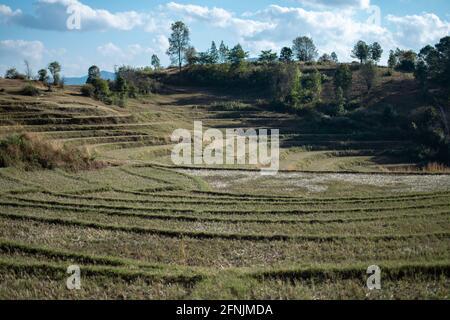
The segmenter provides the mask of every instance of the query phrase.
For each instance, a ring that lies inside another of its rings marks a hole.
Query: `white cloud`
[[[157,53],[158,52],[164,54],[167,50],[169,47],[169,42],[167,37],[163,35],[159,35],[153,39],[152,42]]]
[[[255,57],[263,49],[279,50],[284,46],[291,46],[293,38],[304,35],[312,37],[320,53],[336,51],[341,61],[351,61],[351,48],[360,39],[370,43],[376,41],[380,42],[384,50],[383,63],[390,49],[401,47],[417,50],[426,44],[434,44],[442,37],[450,34],[450,23],[431,13],[402,16],[387,15],[382,26],[364,20],[372,3],[368,0],[297,0],[297,4],[308,5],[304,8],[274,5],[242,14],[237,14],[222,8],[172,2],[158,6],[147,12],[126,11],[114,13],[103,9],[95,9],[76,0],[38,0],[32,14],[13,9],[5,5],[0,5],[0,23],[14,24],[32,28],[52,30],[66,31],[67,7],[74,6],[80,11],[82,31],[125,30],[139,29],[148,32],[150,36],[145,45],[136,44],[126,45],[118,45],[107,40],[97,47],[98,57],[89,56],[89,60],[79,56],[71,56],[62,49],[48,50],[23,44],[24,48],[16,50],[17,54],[9,53],[7,59],[4,54],[7,46],[3,41],[0,50],[3,65],[7,61],[18,61],[22,64],[23,55],[35,56],[37,60],[60,59],[70,74],[83,74],[88,64],[97,64],[104,70],[111,70],[115,65],[128,64],[138,66],[149,65],[151,54],[156,53],[164,63],[168,62],[165,52],[169,45],[167,37],[170,33],[170,26],[173,21],[180,19],[188,24],[194,36],[199,28],[210,31],[210,39],[202,44],[192,43],[201,47],[220,34],[226,33],[225,41],[232,45],[239,42]],[[20,47],[20,39],[12,46]]]
[[[9,7],[5,5],[0,5],[0,15],[10,17],[20,15],[22,13],[21,10],[18,10],[14,11]]]
[[[148,18],[148,14],[131,11],[112,13],[107,10],[101,9],[94,9],[76,0],[40,0],[36,2],[35,10],[33,14],[25,14],[18,10],[13,12],[11,8],[4,5],[0,6],[0,13],[1,21],[31,28],[63,31],[68,30],[66,24],[67,20],[70,15],[67,11],[69,7],[74,9],[79,13],[81,22],[81,30],[84,31],[113,29],[122,30],[131,30],[138,26],[143,26]]]
[[[97,52],[102,55],[106,57],[113,57],[118,55],[120,56],[124,56],[124,53],[121,48],[117,47],[117,46],[110,42],[103,45],[97,47]]]
[[[9,57],[13,57],[17,59],[25,59],[37,62],[42,60],[45,48],[42,42],[38,41],[11,40],[2,40],[0,43],[0,55],[4,58]]]
[[[284,7],[276,5],[271,5],[265,9],[254,13],[253,18],[270,22],[275,27],[258,32],[250,36],[244,37],[244,44],[252,50],[253,54],[257,54],[261,47],[261,42],[268,47],[275,47],[290,46],[293,39],[299,36],[309,36],[313,38],[320,52],[327,52],[336,51],[342,60],[351,60],[350,54],[352,46],[360,39],[370,42],[379,41],[384,47],[389,46],[393,46],[394,42],[388,30],[380,26],[363,21],[362,22],[357,20],[354,12],[345,10],[339,11],[323,10],[319,11],[315,10],[306,10],[302,8],[298,8]]]
[[[441,20],[437,15],[430,13],[424,13],[420,15],[414,15],[400,16],[388,15],[386,18],[392,27],[392,32],[399,45],[406,48],[419,49],[428,44],[433,44],[438,43],[439,39],[450,34],[450,22]]]
[[[45,47],[43,43],[39,41],[11,40],[2,40],[0,43],[0,55],[2,62],[1,61],[0,73],[3,75],[7,68],[15,67],[19,70],[22,70],[24,65],[24,60],[28,60],[30,64],[33,68],[37,67],[42,61],[46,51]]]
[[[141,67],[150,65],[151,57],[153,54],[157,54],[163,61],[166,61],[165,52],[168,46],[168,41],[166,37],[160,36],[155,38],[151,41],[154,45],[151,47],[146,47],[139,44],[133,44],[122,47],[110,42],[97,47],[97,51],[99,55],[95,62],[93,60],[91,64],[96,64],[103,70],[113,70],[115,66],[128,65],[137,66],[141,66]]]
[[[226,28],[230,31],[240,36],[249,36],[263,29],[264,30],[275,27],[270,22],[249,19],[245,19],[237,17],[232,13],[221,8],[215,8],[217,7],[209,8],[204,6],[179,4],[180,3],[171,2],[166,5],[167,10],[171,13],[191,22],[204,22],[214,27],[222,28]]]
[[[315,8],[328,8],[332,7],[341,8],[351,8],[364,9],[369,8],[370,4],[370,0],[297,0],[303,5]]]

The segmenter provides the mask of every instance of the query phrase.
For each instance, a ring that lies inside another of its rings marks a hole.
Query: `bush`
[[[26,78],[26,76],[20,73],[14,68],[11,68],[7,70],[5,74],[5,79],[14,79],[25,80]]]
[[[160,84],[157,80],[153,79],[153,73],[151,69],[145,68],[135,68],[127,66],[121,66],[116,72],[115,91],[120,93],[124,93],[128,92],[128,97],[135,97],[139,94],[146,95],[153,93],[159,92],[161,88]]]
[[[39,89],[30,84],[26,84],[20,91],[20,92],[22,95],[31,96],[36,96],[40,95],[40,93]]]
[[[86,84],[81,87],[81,94],[84,96],[93,98],[95,94],[95,89],[93,85],[91,84]]]
[[[209,109],[211,110],[218,111],[240,111],[244,110],[249,111],[253,111],[257,110],[257,109],[247,104],[243,103],[239,101],[228,101],[226,102],[215,102],[211,104]]]
[[[103,101],[104,100],[109,97],[111,93],[109,88],[109,84],[108,81],[98,78],[96,78],[92,80],[92,85],[94,89],[94,94],[96,98]]]
[[[421,160],[428,161],[435,161],[446,164],[450,164],[450,137],[446,131],[446,127],[441,115],[434,107],[428,107],[417,110],[412,116],[412,135],[416,144],[415,150],[411,150],[415,153],[412,156]]]
[[[73,147],[61,146],[46,141],[35,135],[29,134],[14,134],[6,137],[0,143],[0,167],[8,167],[13,166],[23,168],[27,170],[38,169],[48,169],[61,168],[73,171],[104,167],[105,163],[96,161],[88,152]]]

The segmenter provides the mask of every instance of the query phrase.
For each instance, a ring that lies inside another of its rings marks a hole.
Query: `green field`
[[[35,98],[14,94],[21,82],[1,80],[0,105],[0,134],[24,131],[37,133],[51,141],[85,147],[100,160],[108,161],[110,165],[104,169],[74,172],[55,170],[27,171],[12,167],[0,169],[0,299],[96,298],[101,299],[403,299],[429,298],[450,299],[450,175],[413,172],[392,173],[391,169],[414,166],[385,152],[406,146],[408,141],[362,133],[320,132],[308,127],[301,117],[262,110],[243,97],[220,95],[208,91],[179,88],[168,94],[130,100],[129,107],[123,109],[78,96],[78,88],[71,87]],[[177,168],[171,164],[170,155],[173,146],[169,138],[173,130],[179,128],[191,129],[194,120],[202,120],[205,126],[222,129],[230,127],[281,128],[281,172],[275,177],[264,177],[254,168],[244,166],[238,170],[205,167]],[[82,289],[70,291],[66,288],[67,266],[78,263],[82,276]],[[380,265],[382,290],[369,291],[366,286],[367,268],[371,265]],[[250,106],[238,111],[217,106],[232,100],[241,100]]]

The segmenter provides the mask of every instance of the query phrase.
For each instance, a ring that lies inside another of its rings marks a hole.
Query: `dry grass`
[[[83,149],[79,149],[44,140],[43,138],[36,134],[28,133],[22,133],[18,134],[12,134],[5,137],[0,143],[0,167],[20,167],[28,170],[38,168],[48,169],[61,168],[73,171],[100,168],[105,166],[104,162],[95,161],[94,157],[87,151]]]
[[[450,167],[446,166],[445,164],[434,162],[430,162],[422,166],[410,165],[391,167],[389,169],[390,172],[408,172],[415,173],[413,172],[434,173],[450,173]]]

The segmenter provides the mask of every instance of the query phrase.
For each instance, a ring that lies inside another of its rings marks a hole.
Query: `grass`
[[[113,165],[95,170],[70,170],[60,165],[50,166],[53,170],[25,170],[15,166],[0,169],[0,299],[368,299],[448,299],[450,290],[450,181],[445,169],[435,164],[418,173],[414,164],[404,163],[385,152],[404,143],[388,133],[379,136],[369,132],[318,132],[299,116],[260,110],[261,105],[243,97],[223,97],[208,91],[183,89],[168,94],[129,100],[127,108],[123,109],[79,96],[69,85],[57,92],[42,92],[39,99],[11,93],[2,94],[0,101],[0,133],[4,137],[22,132],[39,133],[39,141],[52,146],[63,145],[73,154],[85,149]],[[177,128],[191,129],[193,120],[204,120],[204,125],[221,129],[230,127],[281,128],[282,170],[276,177],[261,177],[257,167],[243,166],[238,169],[197,167],[174,167],[169,159],[172,146],[169,135]],[[65,289],[66,269],[71,264],[81,265],[82,289],[75,292]],[[382,291],[369,291],[365,286],[367,266],[378,264],[382,270]],[[18,92],[22,84],[7,82],[9,92]]]
[[[29,134],[12,134],[0,141],[0,167],[5,167],[16,166],[24,168],[28,170],[37,169],[48,169],[61,168],[69,170],[83,170],[97,168],[104,166],[103,162],[96,161],[85,151],[80,150],[58,145],[44,140],[37,135]]]

